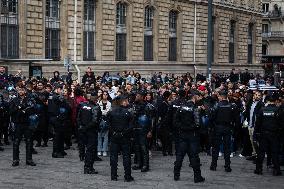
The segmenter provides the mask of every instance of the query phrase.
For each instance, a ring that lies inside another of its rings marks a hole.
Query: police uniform
[[[5,144],[9,144],[8,137],[8,133],[9,117],[9,105],[4,100],[4,98],[2,94],[0,94],[0,124],[1,122],[0,129],[0,144],[2,144],[1,142],[1,138],[3,134],[4,136],[4,140]],[[0,145],[0,151],[2,151],[4,150]]]
[[[178,137],[177,142],[178,149],[176,153],[176,160],[174,166],[174,179],[179,181],[180,176],[180,172],[182,165],[183,160],[185,155],[187,154],[190,160],[194,173],[194,181],[195,183],[199,182],[203,182],[205,179],[201,176],[200,163],[199,152],[200,148],[200,144],[199,121],[199,111],[195,107],[193,102],[190,101],[183,104],[178,107],[174,118],[175,126],[174,124],[175,129],[178,133]]]
[[[18,166],[19,164],[19,146],[22,139],[23,134],[24,135],[26,143],[26,164],[32,166],[33,166],[37,165],[33,162],[32,157],[32,136],[33,132],[36,127],[38,122],[37,117],[35,113],[35,103],[30,99],[26,96],[24,98],[18,97],[14,98],[11,102],[10,107],[10,112],[12,117],[12,121],[15,125],[15,134],[13,144],[13,162],[12,166]]]
[[[123,157],[124,175],[125,181],[129,182],[133,180],[133,177],[131,175],[131,163],[130,144],[130,140],[132,129],[133,114],[129,111],[127,107],[119,106],[114,106],[107,115],[107,121],[110,127],[110,154],[111,176],[111,180],[112,180],[116,181],[118,176],[117,175],[118,154],[121,149]]]
[[[212,162],[209,170],[216,171],[218,156],[220,148],[221,143],[223,142],[224,148],[225,172],[230,172],[232,171],[230,167],[230,157],[231,151],[230,151],[232,132],[234,125],[238,119],[238,115],[235,105],[231,103],[230,104],[228,100],[222,100],[214,107],[211,113],[211,120],[213,123],[212,144],[213,148],[212,149]]]
[[[149,149],[147,139],[147,135],[149,131],[150,133],[151,127],[150,110],[146,102],[142,101],[143,102],[135,102],[133,106],[134,114],[134,147],[135,153],[137,160],[137,165],[133,166],[133,169],[136,170],[141,169],[141,172],[147,172],[149,169]]]
[[[274,166],[273,175],[276,176],[281,175],[280,167],[279,163],[280,135],[281,127],[280,123],[281,124],[279,116],[279,108],[274,104],[268,104],[262,108],[257,116],[256,121],[254,136],[255,140],[258,142],[259,146],[257,156],[256,167],[255,174],[262,174],[262,166],[265,155],[265,152],[271,152],[272,161]]]
[[[79,152],[80,160],[84,160],[85,161],[84,170],[84,174],[97,174],[97,173],[93,167],[93,166],[95,159],[97,145],[97,141],[98,135],[97,137],[98,128],[102,115],[102,113],[99,106],[91,102],[83,102],[79,105],[78,118],[77,116],[78,128],[79,140],[78,144],[79,148]]]
[[[52,94],[54,95],[49,98],[48,105],[48,112],[50,116],[50,124],[53,128],[54,132],[53,146],[53,150],[52,157],[55,158],[64,158],[64,154],[65,156],[66,154],[64,151],[64,133],[66,129],[68,122],[71,118],[71,109],[69,105],[66,101],[63,96],[56,94]]]

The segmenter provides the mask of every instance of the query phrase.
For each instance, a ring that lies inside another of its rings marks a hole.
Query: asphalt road
[[[202,174],[206,179],[205,183],[195,184],[193,181],[193,172],[189,166],[188,158],[185,158],[181,174],[181,180],[177,182],[173,180],[173,167],[174,157],[163,157],[160,152],[154,152],[150,160],[151,171],[147,173],[142,173],[138,171],[133,171],[134,182],[129,183],[125,183],[123,179],[123,170],[122,161],[120,157],[118,174],[120,179],[116,182],[110,180],[110,173],[109,158],[103,158],[103,162],[95,162],[95,169],[99,171],[99,175],[83,175],[83,163],[79,161],[77,150],[74,148],[67,151],[68,155],[63,159],[53,159],[51,156],[52,146],[51,142],[46,149],[41,147],[37,148],[39,154],[33,156],[34,160],[38,165],[34,167],[25,166],[25,148],[22,141],[20,158],[21,158],[20,166],[15,168],[11,166],[12,160],[12,146],[4,146],[5,151],[0,153],[0,189],[16,189],[20,188],[31,189],[57,189],[61,188],[72,189],[85,189],[89,188],[108,189],[112,189],[119,188],[124,189],[128,188],[139,189],[155,189],[153,188],[168,189],[197,188],[239,188],[254,188],[279,189],[284,188],[284,176],[277,177],[273,177],[270,170],[264,168],[264,175],[260,176],[252,174],[255,167],[252,163],[243,158],[237,157],[232,158],[232,172],[227,174],[224,170],[224,161],[222,157],[218,162],[217,172],[213,172],[209,170],[210,162],[211,158],[201,153],[202,170]]]

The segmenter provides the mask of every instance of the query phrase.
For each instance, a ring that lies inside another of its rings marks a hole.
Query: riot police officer
[[[35,114],[35,103],[28,98],[26,94],[26,90],[23,85],[18,85],[17,87],[18,97],[14,98],[11,102],[10,107],[10,112],[12,117],[12,121],[15,125],[15,136],[13,144],[13,162],[12,166],[19,166],[19,146],[23,135],[24,135],[26,143],[26,164],[32,166],[36,166],[32,159],[32,138],[33,130],[32,126],[35,126],[30,121],[31,116],[32,117],[36,117]]]
[[[69,120],[71,119],[71,108],[62,95],[62,92],[63,86],[58,84],[54,87],[54,94],[49,98],[48,105],[48,112],[50,116],[50,124],[53,128],[54,132],[53,146],[53,150],[52,157],[55,158],[64,158],[64,155],[66,155],[66,153],[64,150],[64,132]]]
[[[178,139],[177,141],[178,149],[176,153],[176,160],[174,166],[174,180],[179,180],[180,176],[180,172],[182,165],[183,160],[185,155],[188,154],[189,159],[194,172],[194,183],[203,182],[205,179],[201,176],[199,152],[200,148],[199,118],[199,110],[195,106],[196,96],[191,96],[189,101],[182,104],[178,107],[174,118],[175,125],[174,126],[178,133]]]
[[[120,96],[122,97],[117,97],[112,105],[112,109],[107,115],[107,120],[110,127],[110,134],[111,138],[110,149],[110,154],[111,176],[111,180],[117,181],[117,168],[118,158],[118,154],[122,149],[123,161],[124,171],[125,173],[124,178],[126,182],[130,182],[135,179],[131,176],[131,163],[130,144],[130,140],[131,134],[133,127],[132,120],[133,122],[133,114],[129,111],[128,107],[129,103],[126,96]]]
[[[265,152],[271,152],[272,161],[274,166],[273,171],[273,175],[276,176],[282,175],[281,171],[280,170],[279,158],[280,138],[281,124],[279,116],[279,107],[276,106],[275,102],[278,98],[274,95],[272,95],[267,97],[267,102],[265,106],[261,109],[256,118],[256,122],[254,135],[255,140],[258,142],[259,146],[258,152],[257,154],[256,169],[253,173],[261,175],[262,173],[262,166],[265,155]]]
[[[170,140],[168,143],[168,147],[169,151],[173,151],[170,149],[172,148],[172,144],[171,140],[172,140],[170,136],[173,135],[175,145],[175,149],[176,153],[177,153],[179,145],[178,144],[179,138],[178,133],[176,130],[174,125],[175,125],[174,119],[175,113],[176,115],[177,110],[181,105],[186,103],[187,102],[186,97],[186,93],[184,90],[180,90],[178,96],[178,98],[173,101],[170,105],[168,109],[167,116],[167,120],[169,127],[169,136],[168,140]]]
[[[2,94],[0,94],[0,143],[2,146],[1,137],[2,139],[2,135],[4,135],[4,140],[7,145],[8,143],[8,132],[9,116],[9,106],[4,100],[4,98]],[[5,149],[0,146],[0,151],[2,151]]]
[[[137,159],[137,165],[134,165],[132,169],[137,170],[141,169],[141,172],[145,172],[149,171],[149,151],[147,139],[147,136],[151,135],[151,122],[150,115],[151,113],[149,108],[144,100],[144,95],[146,94],[142,91],[139,91],[136,95],[135,101],[133,105],[134,115],[134,143],[135,155]]]
[[[78,145],[79,149],[79,156],[81,161],[83,160],[85,161],[84,170],[84,174],[95,174],[99,173],[93,168],[93,166],[95,159],[97,145],[98,131],[98,127],[101,120],[102,114],[102,113],[99,106],[97,105],[96,100],[97,102],[97,97],[91,96],[89,100],[89,102],[83,102],[79,105],[78,118],[77,116],[78,127],[79,141]]]
[[[211,113],[210,118],[213,124],[212,132],[212,146],[213,144],[212,153],[212,160],[210,168],[210,170],[215,171],[216,171],[218,156],[220,148],[220,146],[223,140],[224,149],[225,169],[226,172],[231,172],[232,170],[230,166],[230,156],[231,152],[230,151],[232,132],[235,123],[237,122],[239,113],[237,113],[236,106],[228,101],[227,95],[227,91],[220,91],[218,98],[219,98],[219,104],[218,102],[214,108],[213,108]]]

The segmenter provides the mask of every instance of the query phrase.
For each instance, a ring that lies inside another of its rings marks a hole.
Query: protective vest
[[[264,106],[261,112],[262,116],[262,127],[263,131],[276,132],[280,129],[279,126],[280,125],[278,121],[278,108],[275,106],[266,106],[265,108]]]
[[[92,120],[92,113],[93,115],[92,111],[93,107],[86,103],[83,103],[81,106],[80,111],[79,109],[79,113],[80,117],[79,118],[82,126],[85,126],[89,124]]]
[[[181,105],[178,109],[177,107],[176,118],[176,123],[181,131],[187,131],[194,130],[196,129],[198,125],[195,122],[195,110],[193,106],[189,105]]]
[[[216,112],[215,123],[219,125],[226,125],[231,124],[233,116],[233,112],[234,108],[233,108],[232,104],[228,103],[229,104],[223,104],[219,103],[217,106]]]

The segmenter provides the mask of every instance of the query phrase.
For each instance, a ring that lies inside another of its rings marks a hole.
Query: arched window
[[[149,6],[148,5],[145,9],[144,22],[144,60],[147,61],[153,61],[153,28],[154,12],[154,8]]]
[[[46,16],[45,25],[46,29],[45,38],[45,57],[49,59],[60,60],[60,1],[58,0],[46,0]]]
[[[3,58],[18,58],[19,56],[19,34],[18,13],[18,0],[2,0],[1,3],[1,52],[0,57]]]
[[[253,42],[254,44],[253,37],[253,28],[254,26],[251,22],[248,27],[248,45],[247,43],[248,47],[247,46],[248,50],[248,56],[247,54],[248,58],[248,63],[251,64],[253,60]]]
[[[169,16],[169,57],[169,61],[176,61],[177,59],[177,24],[178,12],[176,11],[170,11]]]
[[[96,15],[95,8],[95,0],[85,0],[84,3],[84,19],[83,46],[84,46],[83,53],[83,59],[86,60],[95,60],[95,28],[96,30],[95,23],[95,13]]]
[[[232,20],[233,21],[230,21],[229,39],[229,63],[234,63],[235,61],[235,33],[236,25],[236,21]]]
[[[127,59],[126,56],[126,44],[127,36],[126,21],[127,9],[127,5],[124,3],[119,2],[116,6],[117,6],[116,9],[116,60],[120,61],[124,61]]]

